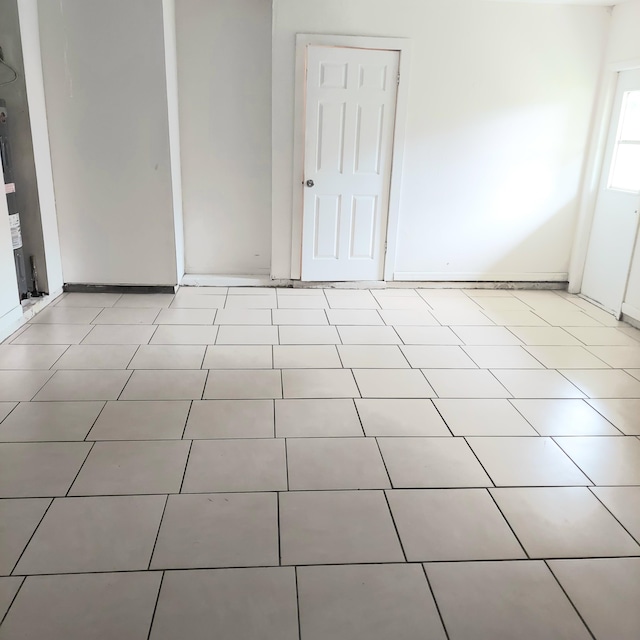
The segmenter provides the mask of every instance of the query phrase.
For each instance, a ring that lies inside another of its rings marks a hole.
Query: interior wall
[[[16,280],[14,259],[6,198],[4,196],[4,182],[2,172],[0,172],[0,187],[2,191],[0,198],[0,340],[5,338],[5,329],[22,317],[22,312]]]
[[[609,43],[606,56],[607,62],[618,62],[636,59],[640,61],[640,38],[638,32],[638,25],[640,25],[640,0],[628,0],[613,7]]]
[[[271,37],[272,17],[270,0],[176,0],[177,45],[186,265],[187,274],[269,274],[271,255]]]
[[[585,150],[610,17],[604,7],[478,2],[474,0],[437,1],[389,0],[274,0],[273,39],[273,212],[272,277],[290,277],[293,170],[293,128],[295,33],[308,33],[405,37],[413,41],[397,253],[395,279],[478,280],[566,280],[575,224]]]
[[[58,0],[38,0],[45,89],[64,276],[67,283],[172,285],[177,284],[176,251],[169,136],[162,0]]]

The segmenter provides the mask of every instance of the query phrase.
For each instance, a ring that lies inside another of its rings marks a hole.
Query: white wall
[[[64,276],[67,283],[128,284],[177,284],[175,232],[169,136],[162,0],[58,0],[38,0],[45,89]]]
[[[290,276],[295,33],[314,33],[407,37],[413,40],[413,50],[396,270],[396,279],[531,280],[566,280],[586,144],[610,16],[604,7],[566,6],[480,2],[473,0],[322,0],[274,0],[273,63],[273,209],[272,276],[278,278]]]
[[[186,272],[198,274],[269,274],[271,253],[271,0],[176,0],[178,67],[186,263]]]
[[[640,37],[638,31],[640,23],[640,0],[629,0],[615,6],[613,10],[609,42],[606,57],[608,62],[618,62],[636,59],[640,59]]]
[[[0,171],[0,301],[0,340],[4,339],[7,328],[17,321],[22,317],[22,312],[17,285],[14,259],[6,198],[4,194],[4,179]]]

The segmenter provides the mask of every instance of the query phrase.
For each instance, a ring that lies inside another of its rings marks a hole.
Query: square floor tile
[[[53,371],[42,371],[19,370],[15,371],[0,371],[0,401],[27,401],[31,400],[53,375]]]
[[[537,435],[535,430],[530,425],[507,400],[501,399],[435,399],[434,404],[455,436],[518,436]]]
[[[0,424],[0,441],[11,442],[56,441],[83,441],[105,404],[100,402],[56,402],[20,403],[6,419]]]
[[[55,302],[55,307],[112,307],[123,294],[113,293],[66,293]]]
[[[206,347],[202,345],[197,346],[193,345],[141,345],[138,349],[135,355],[129,364],[129,369],[199,369],[203,361]]]
[[[640,403],[640,399],[591,399],[587,402],[621,431],[628,435],[640,435]]]
[[[637,638],[640,627],[640,610],[637,605],[640,600],[640,558],[611,558],[601,559],[557,560],[549,562],[549,566],[597,639],[614,638],[621,640],[633,640]]]
[[[278,344],[278,331],[279,327],[275,326],[221,326],[217,338],[216,344],[243,345],[266,344]]]
[[[418,294],[415,289],[407,287],[398,287],[396,288],[372,289],[371,293],[378,301],[382,300],[386,300],[390,298],[401,297],[405,298],[408,297],[419,298]]]
[[[460,398],[507,398],[511,395],[490,372],[485,370],[459,369],[423,369],[423,373],[439,397]]]
[[[138,345],[86,345],[71,345],[65,353],[52,367],[54,369],[95,369],[99,370],[116,369],[126,369],[129,363],[138,349]]]
[[[340,338],[335,327],[327,325],[313,326],[292,326],[287,325],[279,327],[280,344],[285,345],[311,345],[316,344],[320,345],[327,344],[331,345],[340,343]]]
[[[46,325],[30,325],[16,337],[11,342],[11,344],[58,345],[62,345],[79,344],[89,333],[92,329],[92,325],[64,325],[60,324],[52,325]]]
[[[155,324],[164,325],[212,325],[216,316],[216,309],[171,309],[163,309],[159,314],[155,320]]]
[[[363,290],[325,290],[325,294],[331,308],[336,309],[378,309],[379,306],[376,300],[369,291]]]
[[[490,489],[496,502],[530,557],[535,558],[556,558],[640,555],[640,547],[588,489],[583,487],[538,487],[534,488],[510,488]]]
[[[394,345],[338,345],[338,350],[343,366],[349,368],[409,368],[410,365],[398,347]]]
[[[226,308],[218,311],[215,320],[215,324],[220,325],[271,325],[271,309],[244,309]]]
[[[52,499],[5,499],[0,501],[0,539],[2,543],[0,547],[0,575],[9,575],[13,569],[21,554],[50,504]]]
[[[60,308],[50,305],[35,315],[29,322],[31,324],[78,324],[82,325],[91,323],[103,309],[101,308],[84,308],[64,307]]]
[[[274,325],[320,325],[329,324],[324,309],[285,309],[281,308],[272,310],[272,321]]]
[[[172,309],[221,309],[224,307],[226,299],[226,295],[198,295],[192,294],[183,295],[177,294],[174,299],[169,308]]]
[[[356,406],[365,432],[367,436],[451,436],[450,432],[431,401],[426,399],[367,399],[355,399]]]
[[[359,397],[360,395],[351,370],[323,369],[282,369],[283,397],[288,398],[332,398]]]
[[[287,489],[285,446],[284,439],[238,439],[236,440],[197,440],[193,442],[182,489],[182,493],[267,491],[283,491]]]
[[[439,323],[427,309],[426,305],[422,308],[389,308],[388,305],[397,305],[400,299],[404,304],[407,299],[413,302],[414,299],[410,298],[406,299],[395,298],[380,302],[384,309],[379,312],[386,325],[401,326],[437,326]]]
[[[214,346],[208,346],[204,360],[202,364],[202,369],[271,369],[273,365],[272,347],[268,345],[242,346],[240,345],[216,345]]]
[[[491,481],[484,471],[464,439],[458,438],[378,438],[379,445],[394,488],[431,488],[479,487],[492,486]]]
[[[562,346],[581,345],[580,341],[575,337],[562,328],[554,327],[512,327],[511,332],[525,344],[530,345],[553,346],[557,345]]]
[[[234,438],[268,438],[274,436],[274,412],[272,400],[207,400],[203,401],[194,401],[190,411],[184,438],[201,439]]]
[[[496,486],[573,486],[591,484],[589,480],[549,437],[470,437],[467,441]]]
[[[240,310],[248,309],[269,310],[277,307],[276,294],[271,295],[233,295],[228,296],[225,305],[225,309]]]
[[[276,435],[280,437],[337,437],[364,436],[353,401],[349,399],[285,399],[275,401],[275,413]]]
[[[151,564],[151,569],[211,568],[222,567],[267,566],[279,565],[277,497],[275,493],[233,494],[170,495],[167,504]]]
[[[268,567],[190,571],[177,571],[165,573],[152,628],[150,640],[174,640],[181,638],[192,640],[211,640],[214,629],[216,640],[298,640],[297,602],[295,574],[292,567]]]
[[[287,295],[278,297],[278,309],[312,310],[328,309],[329,305],[324,295]]]
[[[449,327],[435,326],[430,326],[426,327],[420,326],[398,326],[396,331],[404,344],[411,345],[458,345],[463,344],[461,340]]]
[[[174,299],[174,294],[155,294],[143,293],[141,294],[123,294],[114,305],[114,307],[141,308],[147,308],[158,309],[168,307]]]
[[[126,345],[134,345],[147,344],[158,328],[154,325],[96,325],[91,332],[82,340],[82,344],[111,345],[119,344]]]
[[[201,399],[208,371],[200,370],[139,370],[133,372],[129,381],[121,394],[120,400],[162,400]]]
[[[553,370],[498,370],[491,371],[494,375],[515,398],[584,398],[583,393],[558,372]]]
[[[528,421],[540,435],[548,436],[611,435],[621,435],[619,431],[609,422],[602,417],[599,413],[583,400],[575,399],[515,399],[510,402]]]
[[[585,394],[590,397],[617,398],[633,398],[640,399],[640,381],[624,371],[604,369],[600,370],[564,370],[560,372]]]
[[[463,347],[464,351],[472,358],[476,365],[482,368],[511,369],[540,369],[545,367],[538,360],[533,357],[523,348],[519,346],[493,346],[481,345],[479,346],[469,346]]]
[[[166,496],[101,496],[97,497],[67,498],[55,500],[27,547],[14,572],[18,575],[147,570],[166,500]]]
[[[131,371],[117,370],[58,370],[33,399],[39,401],[50,401],[65,400],[69,401],[98,400],[113,400],[117,399],[131,375]]]
[[[450,640],[493,640],[517,637],[528,640],[546,640],[562,638],[568,640],[589,640],[591,636],[546,565],[538,561],[503,561],[501,562],[439,563],[426,565],[426,570],[438,605],[449,635]]]
[[[29,640],[51,639],[80,640],[117,638],[130,640],[146,640],[153,616],[155,604],[162,577],[159,572],[135,572],[76,575],[34,576],[27,578],[3,625],[2,637]]]
[[[0,444],[0,497],[45,497],[65,495],[89,452],[92,444],[83,442],[72,442],[60,443],[52,442],[50,443],[10,443]]]
[[[481,489],[438,489],[434,490],[395,490],[387,492],[390,507],[408,561],[484,560],[493,559],[511,559],[526,558],[525,554],[503,517],[488,493]]]
[[[419,566],[413,565],[388,564],[384,565],[364,565],[301,567],[297,569],[301,633],[303,640],[362,640],[387,640],[391,638],[406,640],[417,640],[425,638],[432,640],[442,640],[446,637],[425,577]]]
[[[353,371],[360,393],[364,397],[393,398],[429,398],[436,395],[434,391],[419,370],[408,370],[400,369],[396,370],[384,369],[358,369]]]
[[[605,506],[618,520],[637,541],[640,542],[640,487],[592,487],[591,490]]]
[[[584,326],[591,326],[595,327],[602,326],[600,322],[582,311],[572,311],[538,310],[535,313],[548,323],[555,326],[569,327]]]
[[[151,344],[183,345],[206,345],[215,343],[218,336],[219,326],[195,325],[162,325],[158,327],[151,340]]]
[[[273,363],[275,368],[288,368],[292,369],[297,368],[341,368],[342,364],[335,345],[273,345]]]
[[[387,326],[339,326],[338,331],[343,344],[357,344],[361,345],[378,344],[399,344],[403,343],[393,327]]]
[[[87,438],[89,440],[147,440],[180,439],[183,433],[191,402],[176,400],[174,401],[120,401],[107,403]]]
[[[451,325],[456,327],[463,326],[474,326],[478,327],[485,326],[491,326],[496,324],[480,310],[476,310],[461,308],[435,307],[431,312],[438,322],[443,325]]]
[[[287,459],[289,486],[290,490],[366,489],[390,488],[389,480],[375,439],[361,438],[288,438],[287,443]]]
[[[258,399],[281,398],[282,394],[281,374],[279,370],[210,370],[203,396],[204,399]]]
[[[504,327],[494,326],[456,326],[452,328],[455,332],[466,345],[479,345],[500,346],[521,345],[521,342],[515,334]]]
[[[429,308],[427,304],[418,297],[404,297],[398,296],[396,297],[383,297],[378,299],[378,302],[382,310],[399,311],[416,311],[420,312],[425,311]],[[429,324],[429,322],[424,322],[424,324]],[[396,324],[395,322],[387,324]],[[431,317],[434,324],[433,319],[433,315]]]
[[[507,326],[547,326],[548,324],[544,319],[528,310],[516,309],[484,309],[485,315],[495,323],[499,325]]]
[[[385,324],[382,319],[377,310],[373,309],[327,309],[326,314],[330,324],[335,325],[342,325],[347,326],[352,325],[373,326]]]
[[[451,346],[409,345],[400,347],[402,351],[412,367],[421,368],[477,368],[477,366],[459,346]]]
[[[404,558],[383,491],[353,491],[288,492],[280,495],[280,527],[282,564],[291,565],[403,562]]]
[[[546,367],[554,369],[585,369],[589,368],[600,369],[607,368],[606,364],[583,347],[575,346],[530,346],[526,348],[529,353],[538,360]]]
[[[560,446],[593,482],[598,485],[640,485],[640,440],[629,436],[605,437],[560,437],[555,439]]]
[[[67,349],[67,345],[30,345],[6,344],[0,346],[0,370],[39,370],[49,369],[60,357]]]
[[[603,345],[619,345],[638,346],[638,342],[634,338],[623,332],[615,328],[607,327],[569,327],[565,330],[577,338],[586,345],[602,346]]]
[[[115,307],[104,309],[92,322],[97,325],[102,324],[129,325],[142,324],[153,324],[160,311],[160,308],[123,308]]]
[[[631,367],[635,368],[640,367],[640,346],[591,346],[587,347],[588,351],[600,360],[612,367],[621,368]]]

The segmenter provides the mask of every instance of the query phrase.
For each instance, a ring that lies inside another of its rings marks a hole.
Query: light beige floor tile
[[[287,492],[280,495],[280,521],[281,563],[287,565],[340,564],[402,562],[404,558],[383,491],[353,491]]]
[[[492,326],[454,326],[452,328],[457,336],[462,340],[456,344],[476,345],[481,346],[485,345],[492,346],[516,346],[521,344],[521,341],[511,332],[506,327]]]
[[[298,297],[303,295],[306,296],[316,296],[324,297],[324,290],[320,287],[311,286],[307,283],[305,286],[286,288],[277,288],[276,293],[278,297],[291,297],[289,296]]]
[[[581,345],[581,342],[575,337],[562,328],[554,327],[512,327],[510,331],[526,345],[541,346],[564,346]]]
[[[601,559],[556,560],[549,562],[549,566],[595,636],[600,640],[636,640],[640,627],[640,610],[637,605],[640,600],[640,558],[611,558]]]
[[[114,305],[114,307],[139,308],[150,308],[152,309],[167,308],[174,299],[174,294],[123,294]]]
[[[173,400],[175,401],[127,401],[107,402],[86,439],[90,440],[149,440],[180,439],[184,430],[190,407],[190,401]]]
[[[389,480],[375,438],[287,438],[287,459],[289,486],[291,490],[373,489],[390,488]]]
[[[93,402],[88,402],[36,402],[20,403],[6,419],[0,424],[0,441],[10,442],[57,441],[83,441],[103,408],[104,402],[99,401]]]
[[[193,325],[164,325],[158,326],[151,340],[150,344],[183,345],[203,345],[214,344],[218,335],[219,330],[219,326]]]
[[[565,639],[570,640],[589,640],[591,636],[544,562],[528,561],[501,561],[503,562],[439,563],[426,565],[426,570],[439,608],[451,640],[492,640],[512,638],[515,632],[521,638],[531,640]]]
[[[168,308],[172,309],[220,309],[224,308],[226,297],[225,295],[196,295],[189,294],[185,295],[176,295],[175,298]]]
[[[9,499],[0,500],[0,539],[2,543],[0,547],[0,575],[4,576],[10,574],[36,528],[40,522],[51,502],[51,499],[45,498],[37,499]]]
[[[18,575],[144,570],[148,567],[167,496],[100,496],[98,497],[64,498],[55,500],[26,549],[15,570]]]
[[[215,324],[220,325],[271,325],[271,309],[242,309],[226,308],[218,311],[215,320]]]
[[[504,369],[539,369],[544,368],[543,364],[529,354],[522,347],[516,346],[492,346],[483,345],[479,346],[467,346],[462,348],[473,360],[480,368]]]
[[[271,345],[252,345],[248,346],[240,345],[209,345],[201,368],[208,369],[271,369],[273,365],[273,357]]]
[[[601,398],[631,398],[640,399],[640,381],[623,371],[603,369],[604,370],[564,370],[560,372],[585,394],[590,397]]]
[[[54,303],[56,307],[100,307],[104,308],[113,306],[122,295],[118,293],[67,293]]]
[[[274,325],[320,325],[329,324],[324,309],[290,309],[281,308],[272,310],[272,321]]]
[[[160,311],[160,308],[126,308],[113,306],[115,307],[104,309],[92,322],[97,325],[104,324],[123,325],[146,324],[153,324]]]
[[[233,296],[240,295],[247,295],[251,296],[262,295],[274,297],[277,293],[278,289],[274,287],[246,286],[241,286],[233,287],[233,286],[228,288],[228,294]]]
[[[640,487],[592,487],[591,490],[605,506],[637,541],[640,543]]]
[[[151,569],[176,569],[255,566],[270,566],[279,565],[277,497],[275,493],[235,494],[170,495],[167,504],[151,564]]]
[[[56,345],[62,345],[79,344],[93,328],[91,325],[63,325],[59,324],[51,325],[30,325],[16,337],[11,340],[11,344]]]
[[[85,325],[91,323],[103,309],[101,308],[84,308],[64,307],[60,308],[52,306],[48,306],[29,321],[30,324],[76,324]]]
[[[324,295],[287,295],[278,297],[278,309],[316,309],[328,309],[329,305]]]
[[[431,401],[426,399],[388,399],[369,398],[355,400],[356,405],[366,436],[451,436],[450,432]]]
[[[419,296],[421,297],[429,303],[433,303],[452,300],[467,301],[471,301],[462,289],[454,288],[456,289],[438,288],[418,288],[416,290]]]
[[[293,345],[336,344],[340,344],[340,338],[334,326],[292,326],[286,325],[279,327],[280,344],[286,345],[289,344]]]
[[[426,304],[421,308],[417,309],[411,308],[407,309],[403,308],[388,308],[387,304],[397,304],[397,301],[416,300],[412,298],[389,298],[391,299],[380,302],[384,309],[379,312],[385,324],[396,326],[437,326],[438,322],[428,310]]]
[[[530,346],[526,348],[529,353],[546,367],[554,369],[585,369],[589,368],[600,369],[608,368],[606,364],[583,347],[575,346]]]
[[[285,491],[287,487],[285,447],[284,439],[238,439],[236,440],[197,440],[193,442],[182,489],[182,493],[266,491]]]
[[[17,401],[30,401],[55,373],[49,370],[16,370],[14,371],[0,371],[0,401],[6,402]]]
[[[513,405],[528,421],[541,436],[620,435],[619,431],[608,421],[603,418],[599,413],[583,400],[571,399],[515,399],[511,401]]]
[[[323,369],[282,369],[283,398],[344,398],[361,397],[351,370]]]
[[[538,434],[531,426],[506,399],[435,399],[434,404],[455,436],[534,436]]]
[[[640,399],[591,399],[587,402],[621,431],[628,435],[640,435]]]
[[[525,554],[503,517],[488,493],[481,489],[439,489],[435,490],[395,490],[387,492],[390,507],[408,561],[484,560],[526,558]]]
[[[385,326],[339,326],[338,331],[343,344],[360,344],[364,345],[373,344],[401,344],[401,340],[393,327]]]
[[[378,300],[388,299],[394,297],[412,297],[414,298],[419,297],[417,292],[415,289],[406,287],[395,287],[397,288],[375,289],[371,289],[371,294]]]
[[[45,637],[51,640],[83,640],[89,638],[147,638],[162,577],[159,572],[130,572],[79,575],[33,576],[27,578],[3,626],[3,637],[19,637],[25,640],[38,640]]]
[[[425,324],[433,323],[433,316],[430,315],[428,311],[429,307],[426,302],[418,297],[394,296],[396,297],[385,297],[377,298],[379,304],[382,310],[388,311],[411,312],[425,312],[427,321]],[[408,319],[411,316],[407,315]]]
[[[376,309],[380,308],[376,300],[368,290],[329,290],[325,289],[325,295],[331,308],[336,309]]]
[[[268,344],[278,344],[278,331],[279,327],[275,326],[221,326],[215,344],[241,345]]]
[[[206,346],[202,345],[141,345],[138,349],[133,358],[129,364],[129,369],[197,369],[201,367],[204,358]]]
[[[583,487],[539,487],[535,488],[502,488],[490,490],[502,512],[530,557],[538,558],[605,557],[609,556],[640,555],[640,547],[588,489]]]
[[[361,640],[386,640],[393,638],[410,640],[422,638],[433,640],[442,640],[446,637],[424,575],[419,566],[413,565],[388,564],[384,565],[362,565],[301,567],[297,570],[301,631],[303,640]]]
[[[640,380],[640,369],[626,369],[626,373],[634,377],[638,380]]]
[[[193,640],[210,640],[214,628],[217,640],[298,640],[298,629],[296,599],[296,583],[293,567],[269,567],[265,568],[249,568],[167,572],[164,579],[149,640],[174,640],[178,637]]]
[[[280,437],[337,437],[364,436],[353,401],[349,399],[285,399],[275,401],[275,413],[276,435]]]
[[[511,295],[498,297],[494,296],[484,295],[478,296],[476,292],[466,292],[483,310],[499,312],[506,311],[512,311],[516,310],[521,311],[531,311],[531,307],[520,300]]]
[[[113,400],[117,399],[131,375],[131,371],[117,370],[58,370],[36,395],[33,400],[42,401],[50,401],[65,400],[69,401],[98,400]]]
[[[467,441],[496,486],[574,486],[591,484],[589,480],[549,437],[468,437]]]
[[[477,366],[462,349],[461,347],[453,346],[408,345],[400,347],[402,351],[412,367],[436,369],[443,368],[477,368]]]
[[[432,488],[479,487],[492,486],[491,481],[478,462],[472,451],[463,438],[433,438],[429,437],[419,438],[384,438],[377,439],[394,488]]]
[[[435,393],[419,370],[362,369],[358,369],[353,371],[360,393],[362,397],[383,398],[427,398],[434,397]]]
[[[601,322],[581,311],[573,311],[537,310],[536,314],[551,325],[565,327],[596,327],[603,326]]]
[[[8,344],[0,346],[0,370],[40,370],[49,369],[60,357],[67,349],[67,345],[29,345]]]
[[[24,578],[20,577],[0,577],[0,619],[4,618],[15,597],[23,582]]]
[[[190,441],[115,441],[113,442],[96,442],[69,492],[71,496],[104,495],[162,494],[179,492],[182,479],[189,452]]]
[[[281,374],[280,370],[210,370],[202,399],[259,399],[282,398],[282,391]]]
[[[273,366],[276,368],[287,368],[291,369],[298,368],[342,368],[341,360],[334,345],[273,345]]]
[[[179,370],[139,370],[133,372],[129,381],[121,394],[120,400],[180,400],[201,399],[208,371],[200,370]]]
[[[464,313],[468,313],[472,316],[476,314],[481,313],[482,309],[477,303],[462,293],[459,299],[445,298],[432,298],[427,300],[429,306],[437,312],[447,314],[453,314],[460,315]],[[481,318],[486,320],[486,316],[482,315]]]
[[[241,438],[269,438],[274,436],[274,412],[272,400],[206,400],[204,401],[193,401],[184,437],[194,439]]]
[[[166,325],[212,325],[216,316],[216,309],[172,309],[162,309],[155,321],[155,324]]]
[[[373,309],[327,309],[326,314],[331,325],[342,325],[346,326],[353,325],[373,326],[385,324],[382,319],[377,310]]]
[[[470,326],[479,327],[496,325],[491,319],[480,310],[452,309],[437,307],[430,312],[441,325],[449,325],[457,327]]]
[[[460,398],[507,398],[511,395],[489,371],[483,370],[459,369],[423,369],[423,373],[439,397]]]
[[[126,369],[129,363],[138,349],[138,345],[86,345],[71,345],[64,354],[52,367],[54,369],[99,369],[103,370],[112,369]]]
[[[640,440],[629,436],[603,437],[559,437],[555,439],[562,448],[593,482],[598,485],[640,485]]]
[[[158,328],[154,325],[100,325],[94,327],[92,331],[82,340],[82,344],[111,345],[117,344],[128,345],[134,345],[147,344]]]
[[[339,345],[338,350],[343,366],[347,368],[409,368],[409,364],[397,345]]]
[[[461,339],[448,327],[426,327],[404,326],[397,326],[397,333],[404,344],[413,345],[457,345],[462,344]]]
[[[494,375],[515,398],[584,398],[582,392],[558,372],[553,370],[499,370],[492,370]]]
[[[485,309],[484,314],[497,325],[517,327],[515,326],[548,326],[548,323],[543,319],[529,310],[505,309],[498,310],[496,309]]]
[[[272,295],[229,295],[225,303],[225,309],[234,309],[238,310],[243,309],[258,309],[269,310],[277,307],[277,302],[275,293]]]
[[[566,331],[577,338],[586,345],[598,346],[609,345],[619,345],[638,346],[638,342],[632,337],[626,333],[615,328],[607,327],[567,327]]]

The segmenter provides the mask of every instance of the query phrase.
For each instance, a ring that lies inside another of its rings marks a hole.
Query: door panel
[[[307,50],[307,72],[305,122],[304,199],[301,277],[305,280],[381,280],[383,272],[396,101],[399,53],[394,51],[333,47],[309,46]]]

